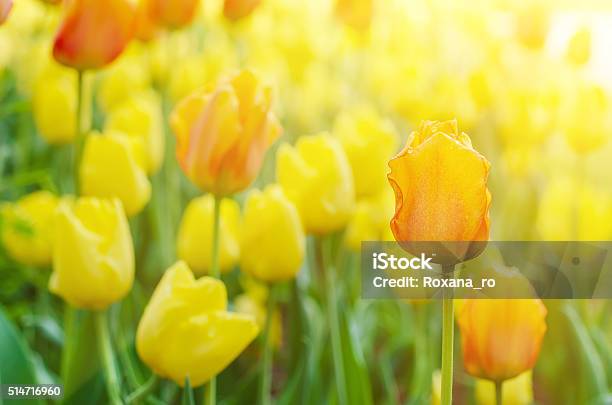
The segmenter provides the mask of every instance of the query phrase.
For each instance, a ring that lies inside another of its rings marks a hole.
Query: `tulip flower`
[[[11,0],[0,0],[0,25],[4,23],[8,17],[13,5],[13,1]]]
[[[394,213],[394,197],[392,192],[389,188],[385,188],[376,196],[361,199],[357,201],[356,207],[345,232],[345,244],[351,249],[355,251],[360,251],[362,241],[378,241],[393,240],[393,235],[389,227],[389,223]]]
[[[147,0],[148,3],[150,19],[156,24],[171,29],[177,29],[186,26],[192,22],[196,14],[197,9],[199,5],[199,0]]]
[[[540,299],[526,299],[520,300],[504,299],[487,300],[483,299],[465,300],[457,318],[462,339],[463,361],[467,372],[474,377],[487,379],[496,382],[501,382],[515,377],[534,367],[537,359],[546,329],[545,317],[548,311]]]
[[[53,218],[59,201],[57,197],[48,191],[37,191],[26,196],[14,203],[6,204],[0,207],[0,212],[3,224],[2,228],[2,241],[6,250],[13,259],[25,265],[38,266],[48,266],[51,262],[53,234]]]
[[[135,17],[135,10],[130,0],[109,0],[102,2],[98,0],[68,0],[67,5],[67,10],[63,21],[55,38],[53,49],[54,58],[60,63],[78,70],[97,69],[109,64],[119,56],[133,36]]]
[[[247,188],[256,177],[261,167],[266,149],[277,139],[281,132],[281,128],[271,109],[272,99],[272,88],[261,84],[255,74],[247,69],[219,83],[214,91],[208,93],[204,90],[197,91],[180,102],[171,115],[171,124],[177,139],[177,157],[181,167],[189,179],[201,189],[219,196],[229,195]]]
[[[110,111],[107,116],[104,128],[104,132],[120,132],[129,136],[140,140],[144,144],[145,160],[145,169],[148,174],[153,174],[158,171],[163,161],[165,140],[163,130],[163,123],[161,107],[161,101],[154,91],[144,91],[136,94],[125,100]]]
[[[374,0],[337,0],[336,7],[336,14],[340,20],[349,26],[357,30],[364,31],[370,27],[372,19],[374,6]]]
[[[179,226],[177,241],[177,253],[179,258],[184,261],[198,274],[209,274],[212,256],[212,249],[211,245],[214,208],[214,199],[212,195],[206,195],[192,200],[188,205]],[[231,199],[222,199],[220,213],[220,225],[219,262],[221,272],[228,272],[237,264],[240,253],[240,243],[238,234],[240,218],[240,209],[237,203]]]
[[[136,8],[135,25],[135,31],[134,36],[141,41],[148,42],[154,39],[159,32],[159,28],[155,21],[152,18],[149,8],[150,0],[138,0]]]
[[[102,73],[97,96],[98,103],[104,112],[109,112],[118,105],[135,94],[143,92],[150,88],[151,82],[150,74],[146,66],[143,62],[143,57],[138,48],[130,47],[128,51],[125,53]]]
[[[324,133],[316,135],[298,138],[297,144],[293,147],[287,144],[280,145],[277,155],[277,179],[287,196],[297,207],[307,232],[319,235],[326,234],[340,229],[347,224],[354,209],[355,200],[352,174],[348,160],[339,142],[328,134]]]
[[[550,27],[551,13],[547,6],[543,0],[538,0],[524,3],[518,11],[516,18],[516,23],[517,37],[522,44],[528,48],[537,50],[542,48],[546,42]]]
[[[136,338],[136,348],[140,358],[159,376],[173,380],[182,387],[187,376],[193,386],[198,386],[205,383],[223,370],[239,355],[258,334],[259,328],[252,316],[227,312],[227,292],[224,284],[219,280],[209,277],[203,277],[197,280],[184,262],[178,262],[166,271],[156,288],[145,310],[138,326]]]
[[[224,0],[224,8],[223,10],[225,17],[231,20],[238,20],[247,16],[252,13],[255,8],[261,3],[261,0]]]
[[[55,221],[55,233],[62,236],[54,240],[53,249],[53,272],[49,281],[49,288],[52,293],[60,296],[70,304],[78,308],[100,310],[123,298],[130,291],[134,277],[134,254],[131,235],[121,202],[117,199],[109,200],[84,197],[75,200],[62,201],[58,206]]]
[[[247,292],[239,295],[234,299],[234,307],[236,312],[252,316],[255,320],[260,330],[265,329],[268,314],[265,300],[262,301]],[[270,327],[270,341],[273,346],[277,348],[281,346],[283,333],[282,332],[282,322],[281,313],[277,310],[275,310],[272,315]]]
[[[54,64],[48,64],[40,73],[35,80],[33,89],[32,104],[34,120],[39,133],[49,144],[64,144],[72,142],[76,134],[77,88],[77,78],[74,72],[62,66]]]
[[[458,132],[457,121],[440,122],[423,121],[416,132],[412,133],[405,148],[389,162],[391,171],[387,177],[395,193],[396,205],[395,214],[391,222],[391,228],[397,241],[401,242],[424,241],[487,241],[489,234],[489,208],[491,196],[487,188],[487,180],[490,163],[472,147],[471,141],[467,134]],[[485,246],[477,242],[453,252],[457,261],[463,261],[477,256]]]
[[[290,279],[296,276],[302,264],[305,250],[305,236],[297,209],[288,199],[278,184],[267,187],[263,192],[256,190],[250,193],[245,203],[244,210],[241,245],[241,269],[256,278],[268,282],[276,282]]]
[[[588,63],[591,56],[591,30],[587,27],[583,27],[576,31],[575,34],[570,39],[566,53],[566,59],[571,63],[578,66],[584,65]]]
[[[521,374],[504,382],[502,389],[502,404],[496,404],[495,384],[490,381],[482,379],[477,379],[475,387],[475,394],[477,405],[529,405],[533,403],[532,370],[528,370]]]
[[[382,119],[375,110],[368,108],[359,108],[342,114],[337,118],[334,126],[333,135],[339,139],[350,163],[355,183],[355,190],[357,197],[378,195],[386,185],[387,162],[396,151],[398,136],[391,122]]]
[[[140,212],[149,201],[151,194],[151,185],[146,176],[144,147],[141,140],[118,133],[108,133],[103,135],[96,133],[91,133],[87,138],[84,149],[82,161],[79,170],[80,177],[81,193],[86,196],[92,196],[104,198],[111,198],[115,197],[121,200],[128,216],[132,216]]]

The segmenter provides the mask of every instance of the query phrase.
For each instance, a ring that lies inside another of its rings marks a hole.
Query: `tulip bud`
[[[261,85],[254,73],[246,70],[220,83],[212,93],[207,93],[203,90],[197,91],[180,102],[171,114],[171,124],[177,139],[177,157],[182,168],[187,177],[202,190],[221,196],[232,194],[247,188],[256,177],[262,164],[265,152],[281,133],[281,128],[271,109],[272,99],[272,91],[270,87]]]
[[[490,163],[472,147],[471,141],[467,134],[458,132],[457,121],[440,122],[423,121],[417,131],[412,133],[405,148],[389,162],[391,171],[387,177],[395,193],[396,205],[395,214],[391,222],[391,228],[397,241],[404,242],[427,241],[487,241],[489,234],[489,208],[491,197],[487,187],[487,180]],[[463,247],[451,247],[452,257],[448,263],[467,260],[478,255],[484,247],[483,243],[467,244]],[[441,247],[438,258],[447,257]]]
[[[355,190],[357,197],[378,195],[386,185],[387,162],[393,155],[396,150],[398,140],[398,136],[391,122],[382,119],[375,110],[367,108],[362,108],[341,114],[336,120],[333,133],[340,141],[350,163],[355,183]]]
[[[307,232],[315,234],[326,234],[340,229],[347,224],[354,208],[355,200],[352,174],[348,160],[339,142],[328,134],[323,133],[318,135],[303,137],[299,138],[294,148],[287,144],[280,145],[277,155],[277,179],[287,196],[297,207]]]
[[[225,0],[224,5],[224,13],[225,17],[231,20],[238,20],[247,16],[252,13],[255,8],[261,3],[261,0]]]
[[[67,9],[64,20],[55,38],[53,53],[54,57],[58,62],[78,70],[97,69],[109,64],[119,56],[131,39],[134,32],[135,10],[130,1],[126,0],[68,0],[66,4]]]
[[[178,262],[166,271],[156,288],[144,312],[137,329],[136,348],[140,358],[159,376],[173,380],[182,387],[187,376],[192,385],[197,386],[205,383],[224,369],[239,355],[258,334],[259,330],[253,316],[227,312],[227,291],[222,281],[209,277],[203,277],[197,280],[184,262]]]
[[[158,171],[163,161],[165,140],[164,139],[161,103],[158,96],[152,91],[146,91],[134,95],[112,109],[107,116],[104,128],[105,132],[120,132],[137,139],[140,139],[144,146],[145,158],[145,167],[147,174],[153,174]]]
[[[241,254],[241,269],[256,278],[268,282],[275,282],[287,280],[295,277],[300,269],[304,257],[305,245],[305,236],[297,209],[287,198],[278,185],[269,186],[262,192],[255,190],[249,194],[245,204],[242,233]]]
[[[336,7],[336,14],[341,21],[353,28],[360,31],[365,31],[370,27],[372,19],[374,6],[373,0],[337,0]]]
[[[51,264],[51,258],[53,234],[53,218],[59,201],[57,197],[46,191],[37,191],[22,198],[15,203],[6,204],[0,208],[2,223],[2,241],[9,255],[15,260],[25,265],[38,266],[45,266]]]
[[[463,362],[467,372],[474,377],[500,382],[513,378],[534,367],[537,359],[546,329],[545,317],[548,311],[540,299],[496,299],[492,300],[482,299],[473,300],[465,300],[457,318],[462,340]]]
[[[154,39],[159,32],[159,28],[156,23],[152,18],[149,8],[150,0],[138,0],[136,8],[135,25],[135,37],[141,41],[148,42]]]
[[[572,36],[568,44],[566,55],[566,59],[571,63],[578,66],[584,65],[588,63],[591,56],[591,30],[587,27],[582,27]]]
[[[551,13],[548,7],[543,0],[537,0],[518,4],[522,4],[521,9],[518,11],[516,25],[518,40],[525,46],[532,49],[541,49],[545,45],[550,27]]]
[[[158,25],[171,29],[175,29],[183,27],[191,23],[195,16],[199,4],[199,0],[148,0],[149,13],[151,20]]]
[[[11,0],[0,0],[0,25],[4,23],[8,17],[13,5],[13,1]]]
[[[245,293],[237,296],[234,300],[234,307],[236,312],[252,316],[261,330],[264,330],[267,317],[267,309],[266,302],[259,301],[253,296],[248,293]],[[282,322],[281,313],[277,310],[275,310],[271,319],[270,334],[270,340],[275,347],[280,347],[282,340]]]
[[[529,370],[513,378],[507,380],[503,383],[502,390],[502,404],[496,404],[496,395],[494,382],[481,379],[476,380],[475,393],[476,400],[478,405],[529,405],[533,403],[532,370]]]
[[[118,105],[122,103],[133,95],[144,91],[150,88],[151,81],[149,73],[141,56],[135,48],[130,48],[130,52],[125,53],[102,73],[97,96],[98,105],[106,112],[108,112]]]
[[[97,133],[92,133],[86,138],[81,165],[79,170],[82,195],[106,198],[111,198],[115,197],[121,200],[128,216],[132,216],[140,212],[149,201],[151,194],[151,185],[144,170],[145,161],[144,152],[144,147],[141,140],[118,133],[110,133],[102,135]]]
[[[121,203],[118,199],[106,200],[85,197],[72,201],[63,201],[59,204],[55,220],[55,233],[62,236],[54,240],[53,249],[53,272],[49,281],[49,289],[75,307],[86,309],[103,309],[124,297],[130,291],[134,277],[134,255],[131,234]]]
[[[198,274],[205,274],[209,272],[212,259],[212,253],[210,243],[212,239],[212,229],[214,217],[214,199],[211,194],[193,199],[187,206],[180,224],[177,239],[177,254],[180,259],[185,261]],[[239,238],[238,234],[240,218],[240,209],[236,201],[229,199],[222,199],[220,213],[220,223],[219,264],[221,272],[228,272],[236,265],[240,254]]]
[[[345,232],[345,243],[352,250],[357,251],[361,251],[361,242],[366,241],[384,241],[393,240],[393,235],[390,229],[389,224],[394,212],[394,197],[392,192],[389,188],[385,188],[377,195],[369,198],[365,198],[357,201],[356,207]]]
[[[51,62],[36,78],[33,89],[32,104],[34,120],[40,135],[50,144],[64,144],[73,142],[76,132],[77,88],[77,78],[74,71]]]

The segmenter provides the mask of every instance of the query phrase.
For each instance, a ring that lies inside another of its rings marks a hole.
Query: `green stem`
[[[146,382],[137,389],[127,396],[126,400],[126,404],[135,403],[141,401],[148,396],[151,392],[156,386],[158,382],[157,376],[154,373]]]
[[[120,389],[120,382],[118,376],[108,325],[107,312],[105,311],[99,311],[95,316],[99,354],[103,363],[107,392],[109,396],[109,400],[111,404],[122,404]]]
[[[414,400],[410,403],[418,403],[423,400],[423,396],[425,396],[426,392],[430,385],[431,373],[429,370],[429,359],[427,343],[427,329],[428,321],[426,312],[425,304],[413,304],[413,310],[415,317],[415,322],[416,326],[414,340],[414,348],[415,372],[411,384],[411,390],[414,394]]]
[[[214,200],[212,240],[211,264],[210,275],[215,278],[220,278],[219,254],[220,232],[220,213],[222,198],[223,197],[215,196]],[[214,375],[207,385],[207,389],[205,391],[205,405],[215,405],[216,401],[216,378]]]
[[[272,322],[276,305],[276,285],[271,285],[269,291],[270,291],[267,306],[267,313],[263,338],[263,357],[260,392],[260,403],[263,405],[271,405],[271,387],[273,363],[273,346],[271,336],[271,330]]]
[[[76,352],[79,346],[78,340],[79,338],[79,332],[77,327],[78,323],[78,310],[72,307],[68,304],[65,304],[64,321],[64,342],[61,361],[61,380],[68,390],[71,384],[71,379],[70,372],[72,371]]]
[[[441,405],[451,405],[452,401],[453,369],[453,354],[454,332],[454,301],[451,294],[445,288],[443,291],[443,306],[442,345],[442,362],[441,371],[442,375],[441,388]],[[445,277],[449,277],[455,266],[443,266],[443,272]]]
[[[195,403],[193,393],[193,389],[192,389],[189,377],[185,377],[185,383],[183,391],[183,397],[182,404],[185,405],[195,405]]]
[[[503,381],[495,381],[496,402],[496,405],[502,405],[503,399]]]
[[[336,386],[339,404],[344,405],[348,404],[346,381],[342,351],[341,335],[340,334],[336,292],[334,276],[334,269],[331,263],[325,244],[329,245],[330,240],[325,241],[318,238],[317,243],[319,262],[324,279],[327,308],[327,315],[329,320],[330,328],[332,352],[336,382]]]
[[[77,73],[77,98],[76,121],[76,134],[74,143],[73,170],[74,193],[78,196],[80,193],[80,180],[79,171],[84,141],[85,130],[83,130],[83,119],[84,87],[84,72],[79,70]]]

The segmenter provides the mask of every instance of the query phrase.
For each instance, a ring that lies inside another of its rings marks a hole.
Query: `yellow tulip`
[[[40,73],[34,81],[32,104],[34,119],[39,133],[49,144],[64,144],[72,142],[76,133],[77,87],[77,79],[76,74],[73,70],[51,62]]]
[[[337,0],[336,7],[336,14],[340,20],[349,26],[357,30],[367,30],[370,26],[372,19],[374,8],[374,0]]]
[[[471,141],[467,134],[458,132],[457,121],[440,122],[424,121],[411,136],[405,148],[388,163],[391,169],[388,177],[395,194],[396,203],[395,214],[391,222],[391,228],[397,241],[406,243],[416,241],[487,241],[489,234],[489,210],[491,196],[487,188],[487,181],[490,163],[472,147]],[[453,256],[449,260],[465,261],[476,256],[484,249],[484,244],[478,243],[456,249],[451,248]],[[437,257],[447,257],[441,249]]]
[[[176,153],[181,167],[188,178],[203,191],[209,191],[216,195],[224,196],[243,190],[249,186],[258,174],[267,149],[280,135],[282,130],[272,110],[272,88],[262,84],[254,73],[246,69],[222,81],[210,93],[203,89],[197,91],[186,98],[177,105],[171,115],[171,125],[177,140]]]
[[[164,139],[162,113],[159,97],[152,90],[139,93],[129,98],[112,109],[106,118],[105,127],[105,132],[120,132],[132,137],[140,139],[144,145],[146,162],[145,167],[147,174],[154,174],[160,167],[163,161],[165,140]]]
[[[280,187],[276,185],[267,187],[263,192],[256,190],[250,193],[245,203],[241,241],[241,269],[256,278],[268,282],[275,282],[287,280],[295,277],[300,269],[304,257],[305,245],[305,238],[297,208],[289,201]]]
[[[562,123],[562,130],[568,143],[576,153],[583,155],[596,151],[612,138],[612,103],[608,94],[604,88],[598,84],[594,83],[579,81],[577,87],[572,94],[567,94]]]
[[[355,204],[354,188],[352,174],[348,160],[339,142],[328,134],[324,133],[316,135],[299,138],[295,146],[284,144],[280,146],[277,155],[277,179],[288,197],[297,207],[306,231],[313,234],[325,234],[341,229],[348,223]]]
[[[545,0],[537,0],[523,3],[520,2],[516,3],[521,5],[516,16],[516,24],[517,36],[520,42],[525,46],[532,49],[541,49],[545,44],[547,39],[550,26],[551,14],[549,7],[545,4]]]
[[[134,252],[129,226],[121,202],[117,199],[109,200],[84,197],[76,200],[63,201],[59,204],[55,220],[55,233],[62,236],[54,239],[53,250],[53,272],[49,281],[49,290],[75,307],[87,309],[104,309],[113,303],[122,299],[131,289],[134,277]]]
[[[185,261],[193,269],[196,274],[207,274],[210,268],[212,258],[211,253],[212,228],[213,224],[214,198],[209,194],[192,200],[186,208],[178,230],[177,243],[177,254],[180,259]],[[240,209],[236,201],[229,199],[222,199],[220,213],[220,224],[219,263],[221,272],[228,272],[237,264],[240,254],[239,230],[240,216]]]
[[[495,384],[491,381],[480,379],[476,380],[475,392],[476,400],[478,405],[529,405],[533,403],[532,370],[528,370],[514,378],[506,380],[503,384],[502,391],[502,404],[496,404]]]
[[[457,319],[462,338],[463,362],[467,372],[474,377],[497,381],[504,381],[515,377],[534,367],[537,359],[546,329],[545,317],[548,311],[540,299],[496,299],[490,300],[482,299],[465,300],[459,313]]]
[[[190,377],[190,382],[194,387],[205,383],[222,371],[241,353],[258,334],[259,328],[252,316],[227,312],[227,292],[224,284],[220,280],[209,277],[203,277],[197,280],[184,262],[178,262],[166,271],[156,288],[144,312],[137,329],[136,348],[140,358],[159,376],[171,379],[182,387],[186,377]]]
[[[394,196],[390,188],[384,188],[379,194],[370,198],[365,198],[357,201],[355,210],[347,227],[345,234],[345,243],[351,250],[360,251],[362,241],[378,241],[393,240],[393,235],[389,225],[394,213]]]
[[[569,41],[566,56],[567,60],[571,63],[578,66],[587,64],[591,56],[591,30],[587,27],[582,27],[577,31],[576,31]]]
[[[536,223],[536,227],[542,240],[609,240],[612,236],[612,195],[604,189],[597,189],[585,184],[580,184],[567,178],[560,177],[550,182],[545,188],[541,197]]]
[[[264,330],[267,317],[267,309],[266,302],[258,300],[247,292],[247,293],[238,295],[234,300],[234,306],[236,312],[252,316],[261,330]],[[275,310],[271,320],[270,338],[273,345],[278,348],[282,342],[282,322],[281,313],[277,310]]]
[[[140,140],[118,133],[100,134],[93,132],[86,138],[81,165],[79,171],[80,177],[81,193],[86,196],[91,196],[105,198],[119,198],[123,204],[127,215],[132,216],[138,214],[149,201],[151,194],[151,185],[144,170],[145,162],[144,146]]]
[[[45,266],[51,263],[53,232],[53,217],[59,201],[57,197],[48,191],[37,191],[22,198],[18,201],[1,207],[2,221],[2,241],[9,255],[15,260],[25,265],[40,266]]]
[[[333,135],[339,139],[350,163],[355,183],[355,192],[357,197],[372,196],[380,192],[386,185],[387,161],[396,151],[398,136],[391,122],[385,120],[373,109],[364,107],[341,114],[337,119],[334,126]]]
[[[210,82],[210,80],[205,69],[205,63],[206,57],[202,54],[194,54],[183,57],[174,63],[172,69],[172,73],[169,77],[168,82],[168,89],[171,100],[179,101],[195,91]]]
[[[102,73],[97,95],[97,101],[104,111],[109,112],[117,105],[122,103],[134,94],[141,92],[149,88],[151,81],[149,72],[144,62],[137,44],[134,44],[131,48],[106,70]]]

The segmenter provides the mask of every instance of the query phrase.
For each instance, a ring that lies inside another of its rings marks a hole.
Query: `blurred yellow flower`
[[[503,383],[502,392],[502,400],[503,405],[528,405],[533,404],[532,370],[529,370],[513,378],[507,380]],[[496,404],[496,399],[495,386],[494,382],[481,379],[477,379],[475,387],[475,391],[476,401],[478,405],[502,405],[502,404]]]
[[[241,270],[260,280],[268,282],[277,282],[287,280],[296,276],[302,264],[305,250],[305,236],[297,209],[288,199],[279,185],[270,185],[263,192],[255,190],[250,193],[245,203],[241,237]]]
[[[496,381],[504,381],[515,377],[534,367],[538,357],[543,337],[547,328],[545,320],[547,310],[540,299],[471,299],[464,301],[457,315],[457,320],[461,334],[464,367],[469,374],[475,377]]]
[[[391,122],[382,118],[373,108],[361,107],[340,114],[335,121],[333,135],[339,139],[350,163],[355,184],[355,192],[357,197],[368,196],[373,196],[380,193],[382,189],[386,187],[386,174],[388,170],[387,162],[395,153],[398,142],[398,136]]]
[[[567,50],[566,55],[567,60],[571,63],[578,66],[584,65],[588,63],[591,57],[591,31],[588,27],[584,26],[575,32],[573,36],[570,39]]]
[[[202,89],[187,97],[175,107],[170,119],[173,130],[177,139],[176,154],[182,169],[189,179],[202,190],[221,196],[232,194],[248,187],[259,173],[267,149],[280,135],[282,130],[272,110],[272,88],[262,84],[255,74],[248,70],[244,70],[220,82],[212,93]]]
[[[134,253],[129,226],[119,199],[108,200],[84,197],[76,200],[68,200],[60,202],[55,219],[55,233],[62,236],[55,239],[53,245],[53,272],[49,281],[49,290],[77,308],[100,310],[123,298],[131,289],[134,277]]]
[[[374,8],[374,0],[336,0],[336,14],[340,20],[349,26],[357,30],[367,30],[370,26],[372,20]]]
[[[99,104],[105,112],[109,112],[116,106],[122,103],[134,94],[141,92],[149,88],[151,82],[150,75],[143,58],[140,53],[140,50],[135,43],[114,63],[102,72],[97,95],[97,100]]]
[[[423,241],[487,241],[489,237],[489,209],[491,198],[487,183],[490,164],[481,154],[474,149],[468,135],[459,132],[456,120],[442,122],[432,121],[423,121],[417,131],[413,132],[403,150],[388,163],[391,169],[388,177],[395,194],[396,205],[391,227],[396,240],[400,242]],[[467,252],[456,251],[452,252],[461,261],[467,260],[478,255],[484,246],[482,243],[466,246]],[[438,257],[444,256],[441,251]]]
[[[144,146],[141,140],[118,133],[113,132],[102,134],[91,132],[86,139],[81,164],[79,170],[81,193],[86,196],[91,196],[105,198],[118,198],[122,203],[128,216],[136,215],[145,207],[151,196],[151,185],[144,170],[145,164]]]
[[[592,187],[587,184],[579,184],[577,180],[573,180],[563,176],[551,180],[544,190],[540,199],[536,227],[542,240],[609,240],[612,236],[612,196],[609,191]]]
[[[260,330],[264,330],[267,316],[267,311],[266,302],[258,300],[258,299],[247,292],[239,295],[234,300],[234,306],[236,312],[252,316],[255,320]],[[282,342],[282,322],[281,313],[276,309],[271,320],[270,338],[273,345],[278,348]]]
[[[278,182],[282,187],[288,197],[297,207],[306,231],[313,234],[326,234],[340,229],[347,224],[354,209],[355,199],[352,174],[348,160],[338,140],[326,133],[322,133],[317,135],[300,137],[294,147],[283,143],[278,150],[276,174]]]
[[[194,387],[205,383],[225,369],[249,344],[257,336],[259,329],[256,322],[252,316],[227,311],[227,292],[224,284],[219,280],[209,277],[203,277],[197,280],[184,262],[178,262],[166,271],[156,288],[145,310],[138,326],[136,338],[136,348],[140,358],[159,376],[171,379],[182,387],[187,376]]]
[[[57,197],[48,191],[37,191],[21,198],[18,202],[3,204],[0,211],[2,219],[2,241],[9,255],[15,260],[25,265],[44,266],[51,264],[51,259],[53,235],[53,218],[59,201]]]
[[[587,154],[599,149],[612,138],[612,104],[609,95],[601,85],[578,79],[576,88],[564,98],[565,102],[562,122],[562,130],[568,143],[577,154]]]
[[[76,73],[71,69],[50,62],[40,73],[35,80],[34,84],[32,100],[33,115],[39,133],[49,144],[63,144],[72,142],[76,134],[77,88],[77,80]]]
[[[393,236],[390,226],[390,222],[394,214],[395,202],[394,196],[392,191],[388,186],[380,191],[378,195],[358,200],[353,214],[345,232],[345,243],[351,250],[360,251],[362,241],[393,241]]]
[[[172,72],[168,79],[168,91],[172,100],[179,101],[210,82],[210,78],[207,73],[205,67],[205,60],[208,58],[203,54],[193,54],[183,57],[176,61],[173,61]]]
[[[139,139],[143,142],[146,161],[145,167],[147,174],[153,174],[158,171],[163,161],[165,140],[163,130],[163,121],[161,107],[161,101],[156,93],[151,90],[137,93],[115,106],[106,117],[104,132],[120,132],[132,137]]]
[[[528,48],[535,49],[541,49],[545,45],[550,27],[551,13],[549,7],[545,4],[545,0],[534,0],[527,2],[517,2],[519,8],[516,15],[516,33],[519,40],[522,44]]]
[[[207,274],[211,264],[211,248],[214,202],[214,197],[209,194],[204,196],[193,199],[186,208],[179,226],[177,241],[177,254],[180,259],[185,261],[193,269],[196,274]],[[236,201],[226,198],[221,201],[220,216],[219,263],[221,272],[228,272],[237,264],[240,254],[239,228],[240,224],[240,209]]]

